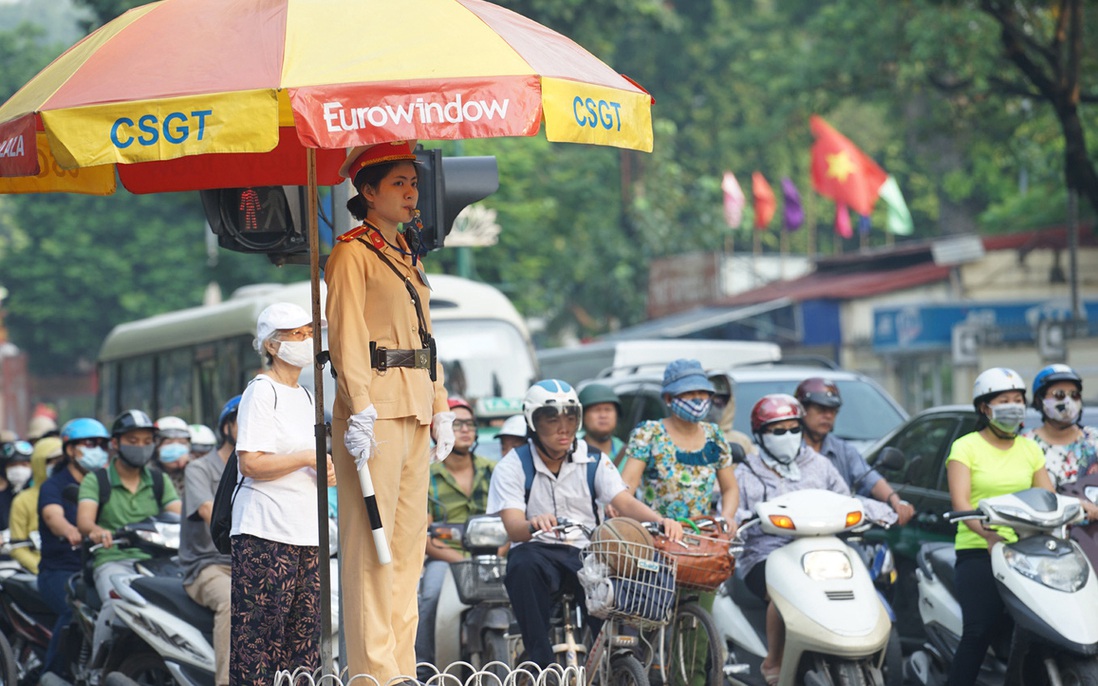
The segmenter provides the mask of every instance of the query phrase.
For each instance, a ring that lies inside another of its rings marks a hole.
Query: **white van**
[[[767,342],[689,339],[641,339],[633,340],[592,342],[588,344],[537,351],[542,378],[558,378],[574,385],[601,376],[635,374],[643,368],[657,367],[659,371],[671,361],[682,358],[697,359],[705,369],[726,368],[740,365],[776,362],[781,359],[781,348],[776,344]]]

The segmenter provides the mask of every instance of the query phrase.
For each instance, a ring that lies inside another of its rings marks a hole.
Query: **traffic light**
[[[279,258],[308,253],[305,219],[307,215],[306,188],[299,186],[266,186],[243,188],[204,190],[200,193],[207,220],[221,247],[239,252],[268,254],[274,262]]]
[[[415,152],[419,169],[419,197],[418,206],[423,227],[424,245],[430,250],[441,248],[446,237],[450,232],[456,217],[465,207],[494,193],[499,187],[498,165],[495,156],[471,157],[443,157],[440,149],[424,149],[418,146]]]

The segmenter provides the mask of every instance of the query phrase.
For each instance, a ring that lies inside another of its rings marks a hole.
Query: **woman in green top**
[[[1018,435],[1025,412],[1025,382],[1014,370],[993,367],[981,373],[975,380],[973,398],[975,408],[981,416],[980,429],[956,440],[947,459],[947,471],[952,508],[957,511],[973,510],[981,499],[1012,493],[1034,486],[1053,490],[1042,451],[1033,440]],[[1013,530],[1006,527],[990,527],[979,521],[966,520],[958,525],[956,538],[957,560],[955,571],[955,585],[963,619],[963,634],[952,663],[949,681],[950,686],[967,686],[974,683],[996,629],[1004,625],[1004,607],[992,573],[990,551],[996,544],[1018,540]]]

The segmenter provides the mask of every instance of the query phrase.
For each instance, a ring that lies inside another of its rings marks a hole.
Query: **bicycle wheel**
[[[671,625],[666,633],[667,641],[666,664],[663,670],[663,682],[671,686],[718,686],[724,682],[723,670],[726,654],[726,648],[714,621],[709,613],[695,602],[688,602],[678,606]]]
[[[649,680],[644,668],[634,655],[623,654],[612,657],[610,663],[610,674],[606,686],[649,686]]]
[[[14,653],[9,642],[6,637],[0,634],[0,686],[17,686],[18,672]]]

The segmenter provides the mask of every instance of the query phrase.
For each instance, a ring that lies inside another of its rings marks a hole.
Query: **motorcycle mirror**
[[[729,443],[729,447],[733,463],[738,464],[745,462],[746,458],[746,454],[744,449],[739,443]]]
[[[1098,504],[1098,486],[1088,486],[1084,488],[1084,494],[1087,499],[1094,503]]]
[[[75,504],[78,502],[79,488],[80,488],[78,484],[70,484],[64,488],[62,492],[62,497],[65,502]]]
[[[906,462],[906,458],[902,451],[892,446],[889,446],[882,449],[878,456],[874,466],[878,469],[884,469],[892,471],[899,471],[905,468]]]

